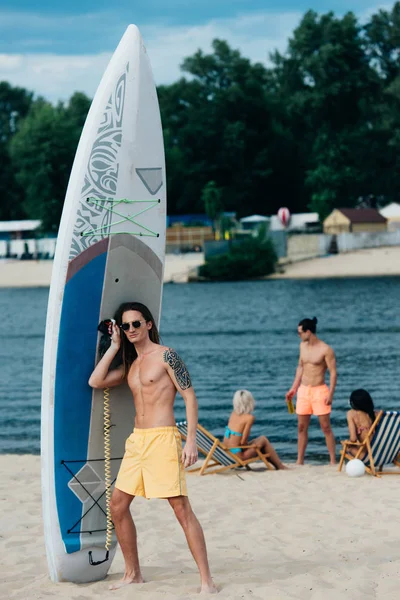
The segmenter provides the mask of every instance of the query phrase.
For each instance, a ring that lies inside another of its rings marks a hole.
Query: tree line
[[[252,62],[222,40],[214,40],[211,53],[197,52],[183,61],[181,78],[173,84],[158,86],[166,155],[169,214],[203,213],[211,192],[226,211],[237,211],[239,217],[252,213],[273,214],[283,205],[293,212],[316,211],[323,218],[335,207],[398,201],[400,194],[400,2],[396,2],[391,10],[380,10],[362,24],[351,11],[340,18],[333,13],[319,14],[310,10],[303,17],[288,42],[286,51],[271,53],[269,66]],[[76,91],[69,101],[55,106],[25,89],[0,82],[0,219],[42,218],[44,231],[57,231],[70,170],[91,99]]]

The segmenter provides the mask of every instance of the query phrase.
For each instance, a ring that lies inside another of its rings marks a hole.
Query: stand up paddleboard
[[[148,305],[158,325],[160,316],[165,248],[166,188],[162,130],[157,96],[148,58],[138,29],[130,24],[113,56],[93,100],[79,143],[68,186],[59,232],[48,305],[42,388],[42,485],[46,548],[50,575],[53,581],[91,582],[105,577],[115,552],[116,542],[114,534],[106,546],[107,513],[106,500],[103,407],[103,390],[92,390],[87,382],[97,360],[98,342],[97,326],[101,320],[111,317],[122,302],[137,301]],[[134,417],[132,396],[126,385],[110,389],[110,418],[104,430],[110,434],[109,451],[112,483],[115,479],[123,453],[125,440],[132,431]]]

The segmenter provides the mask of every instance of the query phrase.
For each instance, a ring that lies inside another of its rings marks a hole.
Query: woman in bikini
[[[349,437],[351,442],[363,442],[375,419],[379,411],[375,411],[373,401],[369,393],[363,389],[357,389],[351,393],[350,400],[351,409],[347,413],[347,419],[349,431]],[[359,450],[358,446],[349,447],[349,452],[355,456]],[[365,452],[358,458],[363,459],[366,453]]]
[[[249,441],[250,431],[255,419],[252,413],[255,407],[255,401],[253,396],[248,390],[239,390],[235,392],[233,399],[233,410],[230,416],[228,424],[225,430],[224,445],[233,453],[238,454],[240,458],[245,459],[251,458],[257,456],[256,447],[262,452],[269,454],[268,459],[277,469],[287,469],[280,459],[269,440],[265,436],[261,436]],[[249,445],[253,447],[242,451],[239,446]]]

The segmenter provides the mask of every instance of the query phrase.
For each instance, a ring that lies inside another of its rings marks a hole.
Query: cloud
[[[23,87],[51,101],[66,100],[76,91],[84,91],[89,97],[93,96],[111,56],[111,54],[103,54],[83,56],[77,55],[64,56],[48,54],[0,55],[0,80],[5,80],[13,85]]]
[[[366,23],[372,16],[376,14],[381,10],[383,10],[387,12],[391,12],[393,8],[393,3],[391,4],[384,3],[382,4],[377,4],[376,6],[365,9],[357,14],[361,23]]]
[[[55,15],[34,12],[12,11],[2,10],[0,13],[0,30],[8,30],[11,28],[15,30],[23,29],[30,32],[41,31],[45,30],[58,32],[69,28],[74,29],[78,28],[83,30],[89,26],[105,24],[111,20],[115,20],[115,12],[109,12],[101,11],[94,13],[84,13],[77,15],[70,14],[66,15],[59,14]]]
[[[22,67],[23,63],[23,57],[20,55],[14,55],[0,54],[0,73],[5,73],[6,75],[8,71],[12,76],[14,72]]]
[[[102,48],[116,47],[125,25],[119,21],[117,11],[110,13],[102,12],[56,18],[32,13],[0,12],[0,35],[11,30],[28,33],[27,37],[20,32],[18,46],[28,51],[21,54],[0,54],[0,80],[5,80],[14,85],[25,87],[54,102],[70,98],[74,91],[82,91],[92,98],[111,56],[111,52],[90,53],[77,51],[73,54],[68,53],[71,47],[75,47],[83,36],[89,37],[89,47],[97,48],[101,39]],[[177,80],[182,74],[180,66],[184,58],[191,55],[200,48],[206,52],[210,51],[212,40],[216,38],[227,40],[230,46],[241,51],[242,55],[255,62],[269,63],[269,54],[276,49],[282,52],[286,49],[289,37],[300,22],[304,12],[297,11],[242,13],[232,18],[213,19],[203,24],[191,25],[139,24],[152,65],[155,80],[157,84],[168,84]],[[391,11],[391,5],[379,2],[373,9],[364,9],[357,14],[363,23],[381,8]],[[61,45],[62,53],[34,52],[35,48],[57,47]]]
[[[144,27],[142,31],[145,39],[157,82],[166,83],[177,79],[181,75],[179,67],[185,57],[191,55],[200,48],[206,51],[210,50],[213,39],[217,38],[227,40],[231,47],[239,49],[243,55],[255,62],[268,63],[269,53],[276,49],[283,51],[293,30],[298,24],[301,18],[301,14],[296,12],[288,13],[262,13],[240,16],[235,19],[213,20],[203,25],[187,27],[175,27],[164,29],[149,27]]]
[[[190,55],[200,48],[206,52],[210,50],[213,38],[225,39],[232,47],[240,50],[242,54],[252,60],[267,63],[269,53],[275,49],[284,50],[289,36],[301,19],[301,13],[296,12],[274,13],[242,14],[235,18],[211,20],[203,25],[191,26],[142,26],[141,30],[152,64],[156,84],[169,84],[181,77],[180,65],[185,57]],[[68,99],[76,90],[85,92],[92,98],[112,53],[64,55],[45,53],[29,53],[0,55],[0,80],[8,80],[11,84],[25,87],[55,102]],[[68,24],[73,26],[73,20],[69,18]],[[10,15],[9,23],[13,20]]]

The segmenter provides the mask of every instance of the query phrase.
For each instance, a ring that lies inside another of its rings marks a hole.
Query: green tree
[[[365,37],[363,28],[351,12],[338,19],[331,13],[320,16],[313,11],[308,11],[290,39],[286,55],[275,54],[273,58],[277,93],[282,105],[286,107],[285,119],[295,136],[297,149],[296,153],[300,158],[302,170],[296,172],[300,179],[297,184],[302,197],[301,204],[317,210],[322,218],[336,206],[353,206],[359,196],[376,193],[383,183],[383,175],[393,162],[385,147],[387,141],[380,125],[379,105],[382,94],[381,80],[365,50]],[[378,164],[376,159],[378,152],[381,156]]]
[[[357,205],[359,197],[376,196],[385,202],[400,199],[400,4],[397,0],[391,9],[379,10],[363,25],[351,12],[339,17],[331,13],[306,12],[288,41],[286,52],[273,52],[270,67],[253,63],[223,40],[214,40],[210,54],[198,51],[184,60],[182,66],[183,77],[171,85],[158,87],[163,127],[167,168],[168,210],[169,214],[203,212],[205,195],[217,189],[219,200],[226,210],[236,211],[239,217],[253,212],[271,214],[284,204],[293,212],[316,210],[322,219],[334,207]],[[46,228],[57,229],[71,164],[90,102],[84,94],[75,93],[69,102],[55,107],[43,100],[34,101],[30,92],[2,81],[0,88],[0,218],[15,218],[26,215],[43,219]]]
[[[396,2],[391,10],[379,10],[364,27],[364,44],[366,53],[372,62],[380,79],[381,85],[381,94],[372,111],[374,118],[369,137],[366,143],[359,145],[363,156],[365,148],[369,148],[376,159],[373,166],[371,161],[365,163],[365,171],[371,175],[370,193],[383,196],[386,203],[391,200],[400,201],[400,55],[399,51],[400,43],[400,2]]]
[[[221,190],[219,189],[214,181],[209,181],[202,190],[201,197],[204,204],[205,211],[207,215],[212,222],[212,225],[214,236],[217,229],[223,209],[222,197]]]
[[[229,281],[250,279],[266,276],[274,272],[277,258],[274,246],[271,240],[266,234],[266,227],[261,227],[256,237],[250,237],[230,244],[230,249],[228,253],[214,257],[209,258],[205,264],[199,268],[199,275],[214,281]]]
[[[10,150],[13,164],[18,182],[24,190],[24,208],[28,217],[42,219],[42,227],[44,231],[57,231],[61,214],[70,171],[84,120],[90,103],[88,99],[81,94],[74,94],[66,107],[61,103],[56,107],[43,100],[39,100],[34,103],[28,115],[22,123],[18,132],[11,141]]]
[[[190,80],[183,78],[172,86],[164,86],[158,90],[164,128],[167,132],[166,147],[167,161],[169,156],[179,156],[182,161],[180,170],[173,162],[174,183],[169,177],[169,212],[185,211],[195,212],[203,210],[202,191],[209,181],[214,181],[220,190],[223,204],[231,210],[236,210],[241,214],[256,207],[262,198],[275,196],[265,194],[265,186],[271,173],[269,162],[274,135],[268,92],[269,81],[267,68],[260,64],[253,64],[222,40],[214,40],[212,54],[204,54],[201,50],[184,60],[182,70],[190,76]]]
[[[365,35],[365,47],[367,56],[371,59],[379,75],[389,84],[398,76],[400,68],[400,2],[395,2],[391,11],[382,9],[377,12],[364,27]]]
[[[2,81],[0,84],[0,141],[7,143],[18,130],[19,123],[27,114],[32,104],[33,98],[33,93],[19,87],[12,87],[8,82]]]
[[[16,87],[12,87],[9,83],[2,81],[0,84],[0,200],[0,219],[5,220],[9,220],[21,218],[25,216],[24,210],[22,205],[23,197],[23,191],[16,181],[9,154],[9,144],[12,137],[18,130],[21,120],[26,116],[32,103],[33,94],[22,88]]]

